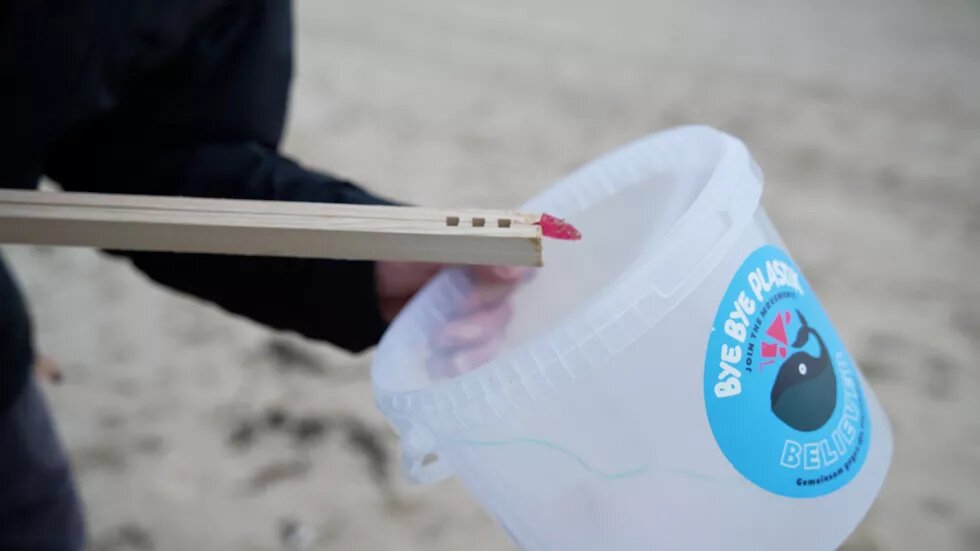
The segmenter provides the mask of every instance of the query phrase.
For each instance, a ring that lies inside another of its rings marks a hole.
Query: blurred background
[[[285,150],[305,162],[404,201],[441,206],[514,206],[586,161],[641,135],[682,123],[708,123],[744,139],[768,177],[764,203],[891,417],[896,443],[893,466],[880,498],[846,550],[980,550],[980,167],[980,0],[773,0],[654,2],[648,0],[582,1],[302,0],[296,6],[297,72]],[[47,389],[72,457],[87,508],[93,550],[208,549],[375,549],[491,551],[511,549],[504,536],[455,482],[417,489],[404,484],[398,472],[396,442],[370,401],[369,356],[351,357],[325,346],[274,333],[153,285],[126,265],[84,250],[10,247],[5,249],[31,301],[41,350],[63,363],[65,382]]]

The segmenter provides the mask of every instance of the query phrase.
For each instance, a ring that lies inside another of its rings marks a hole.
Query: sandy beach
[[[779,0],[651,2],[373,0],[351,2],[303,0],[296,5],[297,70],[285,151],[303,163],[344,176],[382,194],[419,204],[439,206],[511,207],[609,149],[657,130],[688,123],[709,124],[743,138],[766,174],[764,204],[891,418],[896,452],[885,489],[845,550],[980,550],[980,161],[980,0],[868,0],[864,2]],[[399,473],[396,440],[372,405],[367,354],[353,357],[327,346],[276,333],[155,285],[127,264],[89,250],[3,247],[30,300],[40,348],[64,366],[64,384],[45,387],[72,458],[87,509],[92,551],[209,549],[252,550],[364,549],[503,551],[513,547],[456,481],[429,487],[409,487]]]

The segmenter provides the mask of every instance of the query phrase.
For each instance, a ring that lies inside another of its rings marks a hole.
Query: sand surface
[[[404,200],[435,205],[511,206],[606,150],[658,129],[684,123],[709,123],[743,138],[767,174],[766,206],[890,415],[897,440],[893,467],[880,499],[846,548],[853,550],[980,550],[980,141],[980,1],[928,0],[682,2],[517,0],[492,2],[304,0],[297,5],[298,65],[286,151],[310,163]],[[64,363],[66,383],[47,389],[78,473],[96,551],[162,549],[394,549],[491,551],[510,549],[506,539],[456,483],[413,489],[400,480],[394,439],[371,403],[367,356],[353,358],[327,347],[279,335],[153,285],[127,265],[84,250],[7,247],[6,252],[31,298],[41,348]]]

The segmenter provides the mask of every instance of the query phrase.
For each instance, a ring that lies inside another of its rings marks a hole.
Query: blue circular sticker
[[[799,498],[822,496],[843,487],[859,472],[868,453],[871,429],[862,388],[854,364],[805,279],[787,254],[774,246],[765,246],[751,253],[735,274],[717,310],[707,348],[704,379],[704,397],[708,420],[720,449],[738,472],[765,490],[783,496]]]

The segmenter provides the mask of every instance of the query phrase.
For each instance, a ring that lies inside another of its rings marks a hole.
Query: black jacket
[[[277,152],[285,116],[292,62],[291,6],[287,0],[3,0],[0,4],[0,187],[33,188],[44,174],[71,191],[126,193],[352,203],[385,202],[344,181],[303,168]],[[384,328],[376,304],[373,263],[209,255],[118,252],[157,282],[211,301],[228,310],[276,328],[291,330],[356,351],[375,344]],[[14,283],[0,261],[0,414],[25,382],[32,357],[29,321]]]

